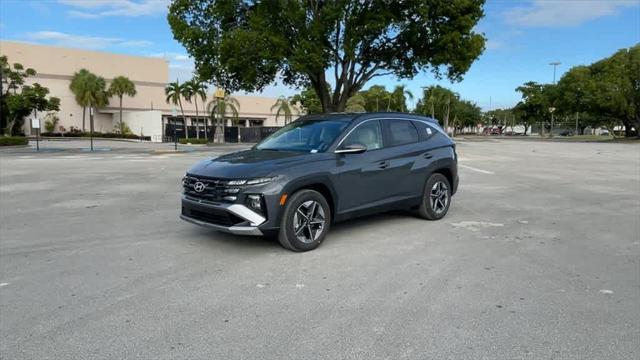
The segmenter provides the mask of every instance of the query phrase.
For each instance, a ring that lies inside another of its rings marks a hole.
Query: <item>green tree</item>
[[[188,138],[188,128],[186,119],[183,108],[182,102],[182,98],[188,91],[184,85],[180,84],[179,79],[166,85],[165,89],[166,101],[168,103],[179,106],[181,112],[184,125],[185,133],[185,138],[189,139]]]
[[[137,92],[134,83],[128,78],[123,76],[119,76],[113,79],[109,87],[108,93],[113,96],[117,96],[119,100],[119,112],[120,116],[119,123],[119,130],[123,137],[125,133],[124,129],[123,114],[123,108],[122,104],[124,95],[131,97],[135,96]]]
[[[216,97],[207,105],[207,110],[211,118],[215,121],[216,127],[214,138],[214,143],[224,143],[224,131],[226,119],[237,120],[239,117],[239,113],[240,105],[237,99],[234,98],[227,94],[222,97]]]
[[[82,131],[84,132],[86,128],[86,109],[88,105],[88,101],[85,97],[88,80],[91,76],[95,76],[86,69],[82,69],[74,74],[71,80],[69,87],[73,94],[77,104],[82,106],[83,110],[82,125]]]
[[[109,105],[109,94],[106,88],[106,82],[103,77],[90,73],[85,80],[86,83],[81,96],[87,104],[90,110],[90,132],[94,133],[94,114],[97,110],[97,109]]]
[[[293,96],[291,101],[294,103],[300,103],[303,110],[305,112],[308,114],[315,114],[323,112],[322,106],[318,97],[315,91],[311,88],[306,88],[301,92]]]
[[[3,87],[0,93],[0,104],[1,126],[4,131],[5,135],[9,136],[21,132],[23,127],[25,118],[35,111],[59,111],[60,100],[55,97],[49,97],[49,89],[37,83],[30,85],[25,85],[25,81],[28,77],[36,75],[36,70],[29,68],[25,69],[21,64],[17,63],[10,65],[6,56],[0,56],[0,70],[2,73],[2,83]]]
[[[480,121],[482,114],[481,109],[474,103],[470,101],[466,100],[459,100],[455,102],[455,106],[453,110],[453,121],[454,135],[462,130],[467,127],[474,127]]]
[[[282,114],[284,118],[284,123],[285,125],[292,121],[293,112],[298,112],[293,102],[291,97],[287,98],[281,95],[277,100],[275,104],[271,108],[272,113],[276,108],[276,124],[278,121],[278,119]]]
[[[349,112],[366,112],[366,107],[365,109],[366,101],[364,97],[363,92],[360,92],[355,94],[355,95],[348,99],[346,107],[345,111]]]
[[[549,109],[552,105],[552,101],[549,96],[552,92],[548,90],[554,85],[547,85],[534,82],[528,82],[516,88],[516,91],[521,93],[522,99],[521,104],[517,105],[518,110],[521,115],[521,119],[528,124],[539,123],[541,127],[541,135],[544,135],[544,131],[547,127],[550,116]]]
[[[399,78],[412,78],[420,72],[430,70],[438,77],[445,75],[453,81],[459,81],[484,49],[485,38],[473,30],[483,15],[484,0],[406,1],[399,2],[346,0],[342,1],[328,1],[174,0],[169,8],[168,20],[174,36],[194,59],[198,76],[232,91],[259,91],[280,76],[285,85],[314,88],[324,112],[344,111],[348,99],[360,91],[368,81],[377,76],[392,74]],[[326,78],[327,69],[333,76],[333,82]]]
[[[194,98],[194,102],[196,110],[197,128],[197,136],[199,139],[199,117],[198,98],[202,101],[203,107],[205,106],[207,97],[207,88],[205,83],[196,78],[191,79],[191,80],[184,83],[185,90],[184,92],[185,98],[189,103],[192,97]],[[207,134],[207,121],[205,118],[204,127],[204,131],[205,139],[208,139]]]
[[[439,85],[424,88],[422,99],[418,101],[415,111],[422,114],[429,115],[438,120],[445,130],[448,131],[449,125],[449,119],[451,116],[451,109],[455,107],[456,103],[459,99],[459,95],[451,90]]]
[[[406,111],[406,99],[413,100],[414,96],[412,92],[406,89],[406,85],[399,85],[394,88],[394,90],[389,97],[389,101],[387,111],[391,111],[391,101],[398,105],[400,113]]]
[[[365,107],[366,111],[371,112],[378,112],[382,109],[385,109],[384,103],[390,98],[390,93],[386,90],[384,86],[378,85],[373,85],[367,90],[361,92],[365,100]]]
[[[610,57],[592,64],[590,68],[595,86],[591,99],[591,104],[594,112],[613,122],[621,122],[625,127],[625,135],[628,137],[640,135],[640,44],[633,47],[620,50]]]

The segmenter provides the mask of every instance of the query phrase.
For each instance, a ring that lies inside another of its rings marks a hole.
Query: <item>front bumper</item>
[[[234,203],[232,204],[211,202],[188,197],[183,194],[181,199],[182,205],[182,211],[180,218],[191,223],[220,231],[241,235],[255,235],[259,236],[264,234],[258,227],[266,222],[266,218],[243,205]]]

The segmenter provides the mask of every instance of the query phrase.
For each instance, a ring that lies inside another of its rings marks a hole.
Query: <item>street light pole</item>
[[[553,66],[553,85],[556,85],[556,67],[562,63],[558,61],[554,61],[554,62],[549,63],[549,65]],[[549,137],[551,138],[553,137],[554,121],[554,114],[555,108],[552,109],[554,110],[550,110],[551,114],[551,125]]]

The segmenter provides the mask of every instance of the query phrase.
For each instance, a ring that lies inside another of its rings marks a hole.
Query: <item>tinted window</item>
[[[343,142],[341,146],[345,146],[357,144],[365,145],[369,151],[381,148],[383,143],[382,138],[382,134],[379,121],[368,121],[356,127]]]
[[[387,124],[389,132],[389,145],[394,146],[417,142],[419,138],[418,133],[415,127],[411,121],[399,120],[389,120]]]
[[[426,123],[419,121],[414,121],[413,123],[414,125],[418,131],[420,138],[420,140],[425,140],[429,138],[436,133],[437,130],[431,126],[426,124]]]
[[[257,145],[257,149],[266,150],[300,151],[309,152],[323,152],[331,145],[349,123],[347,121],[331,120],[298,120],[287,125],[277,131]]]

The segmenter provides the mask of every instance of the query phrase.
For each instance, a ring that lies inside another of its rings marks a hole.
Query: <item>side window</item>
[[[436,129],[429,125],[423,122],[419,121],[414,121],[413,123],[417,130],[418,130],[419,136],[421,141],[424,141],[432,137],[437,131]]]
[[[382,133],[379,121],[373,120],[364,123],[356,127],[354,131],[343,141],[342,146],[347,146],[357,144],[361,144],[366,146],[368,150],[373,150],[382,148],[383,141],[382,140]]]
[[[417,131],[412,121],[402,120],[388,120],[387,122],[389,138],[389,146],[395,146],[418,142],[419,136]]]

